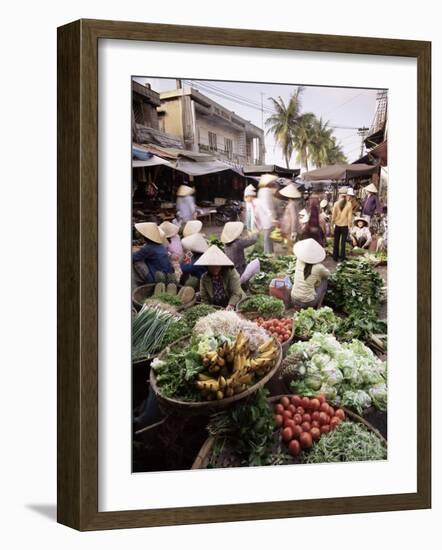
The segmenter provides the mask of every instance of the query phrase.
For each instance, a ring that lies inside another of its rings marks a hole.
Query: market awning
[[[173,167],[172,163],[157,156],[153,155],[148,159],[146,160],[141,160],[133,159],[132,163],[132,167],[134,168],[149,167],[161,165],[171,166]]]
[[[336,164],[322,167],[318,169],[303,173],[301,176],[303,180],[308,181],[331,180],[346,180],[357,177],[369,175],[375,173],[379,169],[378,165],[360,164]]]
[[[207,162],[197,162],[189,160],[183,158],[179,158],[175,163],[169,163],[171,167],[190,176],[198,176],[211,174],[228,170],[232,170],[231,166],[221,161],[216,160]]]
[[[251,165],[245,165],[243,169],[245,175],[250,176],[254,175],[258,176],[264,174],[274,174],[280,176],[290,177],[295,177],[300,174],[300,169],[295,169],[285,168],[274,164],[268,165],[259,165],[253,164]]]

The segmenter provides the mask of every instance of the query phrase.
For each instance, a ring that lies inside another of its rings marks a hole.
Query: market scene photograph
[[[132,290],[132,471],[146,472],[217,468],[317,464],[384,460],[388,458],[387,408],[388,402],[387,373],[388,160],[387,156],[388,90],[282,84],[194,80],[141,76],[132,78]]]

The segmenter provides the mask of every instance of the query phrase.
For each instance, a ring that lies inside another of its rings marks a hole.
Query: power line
[[[341,107],[363,95],[363,92],[360,93],[347,100],[341,104],[333,108],[322,115],[323,116],[325,116],[331,112],[340,108]]]

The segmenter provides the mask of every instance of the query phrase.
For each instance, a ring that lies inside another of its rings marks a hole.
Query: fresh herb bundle
[[[304,462],[309,464],[318,463],[364,461],[383,460],[387,458],[387,450],[382,440],[360,423],[345,421],[340,424],[332,431],[321,438],[308,453],[304,453]]]
[[[217,309],[211,305],[205,304],[200,304],[192,307],[185,311],[184,317],[188,325],[192,328],[198,320],[200,318],[215,312]]]
[[[155,299],[170,305],[175,306],[180,306],[184,303],[182,301],[178,296],[170,294],[165,292],[166,293],[160,293],[156,295],[155,294]]]

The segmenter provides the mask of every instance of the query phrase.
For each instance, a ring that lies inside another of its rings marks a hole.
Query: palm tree
[[[273,108],[276,112],[265,120],[268,127],[267,133],[272,133],[281,148],[288,169],[289,163],[294,150],[294,131],[296,123],[300,116],[301,104],[300,96],[305,88],[301,86],[296,88],[291,96],[287,105],[280,96],[276,99],[272,97],[268,98],[273,104]]]
[[[314,134],[314,122],[316,118],[313,113],[304,113],[296,119],[293,131],[293,147],[298,152],[297,157],[298,162],[308,171],[308,163],[311,145],[312,145]]]
[[[336,139],[333,135],[331,138],[331,144],[327,152],[326,163],[329,164],[334,164],[345,163],[347,162],[347,158],[344,153],[341,145],[336,142]]]
[[[334,145],[332,133],[332,129],[328,125],[328,121],[323,122],[322,117],[319,119],[315,118],[312,122],[312,130],[311,141],[308,150],[309,158],[315,165],[318,168],[328,163],[329,154]]]

